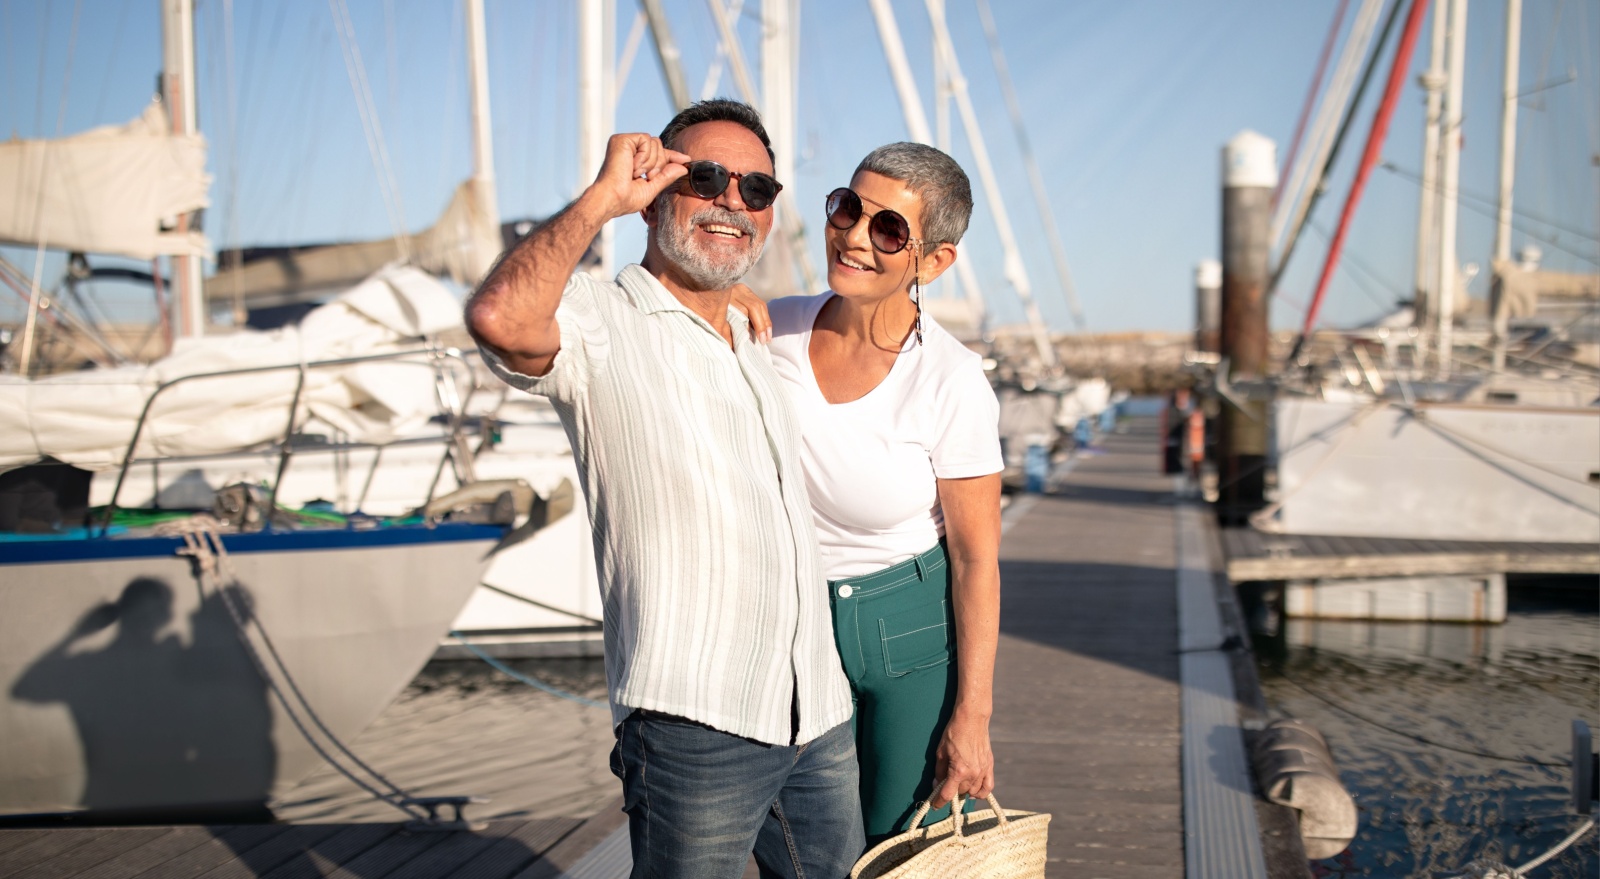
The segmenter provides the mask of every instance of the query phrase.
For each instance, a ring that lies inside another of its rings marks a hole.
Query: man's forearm
[[[559,333],[554,320],[564,287],[595,236],[610,218],[582,195],[499,259],[467,304],[467,325],[474,337],[508,361],[507,365],[520,372],[523,366],[541,366],[559,350]]]

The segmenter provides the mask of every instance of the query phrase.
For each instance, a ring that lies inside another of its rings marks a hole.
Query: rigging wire
[[[115,36],[107,59],[105,72],[94,110],[93,119],[104,119],[103,110],[123,42],[122,37],[125,32],[125,24],[132,0],[123,0],[118,13],[114,32]]]
[[[1360,272],[1351,277],[1363,275],[1381,286],[1395,298],[1389,301],[1384,301],[1365,284],[1357,280],[1357,287],[1379,306],[1386,309],[1390,309],[1408,297],[1384,280],[1379,273],[1352,253],[1346,252],[1345,259]],[[1319,223],[1312,222],[1307,224],[1309,228],[1316,232],[1326,241],[1331,241],[1332,237],[1331,233]]]
[[[494,669],[523,683],[559,697],[587,707],[604,708],[608,707],[610,703],[589,699],[560,689],[530,676],[524,675],[498,660],[468,640],[464,634],[458,631],[451,631],[450,635],[462,644],[465,648]]]
[[[1396,0],[1369,55],[1359,80],[1322,164],[1315,177],[1310,183],[1311,190],[1293,228],[1288,233],[1266,288],[1266,296],[1270,298],[1274,295],[1302,233],[1325,189],[1323,183],[1338,157],[1372,78],[1381,61],[1400,12],[1405,6],[1404,0]]]
[[[409,262],[411,258],[409,239],[406,234],[404,210],[398,186],[394,176],[380,120],[378,116],[346,0],[329,0],[345,63],[378,180],[380,190],[390,217],[396,248],[402,261]]]
[[[1307,94],[1288,149],[1280,168],[1278,181],[1269,206],[1275,211],[1295,160],[1305,128],[1326,73],[1326,68],[1346,12],[1348,0],[1339,0],[1314,71]]]
[[[1527,236],[1577,258],[1600,267],[1600,259],[1594,255],[1581,252],[1565,245],[1558,238],[1528,230],[1526,223],[1518,225],[1514,223],[1514,227]],[[1402,170],[1386,162],[1379,167],[1420,186],[1424,185],[1421,180],[1410,172]],[[1496,216],[1493,207],[1481,207],[1473,204],[1471,198],[1458,200],[1458,204],[1484,216],[1492,218]],[[1533,221],[1559,228],[1572,234],[1598,241],[1589,233],[1581,233],[1558,226],[1554,223],[1537,219]],[[1432,188],[1437,191],[1443,191],[1443,186],[1436,184]],[[1465,194],[1458,186],[1457,196]],[[1523,213],[1514,209],[1512,213]]]
[[[1296,353],[1313,329],[1333,271],[1337,264],[1349,224],[1383,144],[1402,84],[1407,74],[1427,0],[1413,0],[1380,104],[1338,226],[1301,332],[1300,343],[1296,343]]]
[[[1321,179],[1315,176],[1320,168],[1326,167],[1341,112],[1350,112],[1352,86],[1358,78],[1365,59],[1378,57],[1369,53],[1379,18],[1386,0],[1363,0],[1353,19],[1341,56],[1322,100],[1312,130],[1312,142],[1293,169],[1284,190],[1292,197],[1287,201],[1279,201],[1271,216],[1268,242],[1275,244],[1284,241],[1288,228],[1299,226],[1310,208],[1311,197],[1316,193]],[[1406,0],[1392,0],[1402,5]]]
[[[1590,241],[1600,242],[1600,235],[1593,231],[1585,231],[1528,211],[1513,205],[1512,213],[1526,219]],[[1423,182],[1421,176],[1390,161],[1385,161],[1379,167],[1397,176],[1421,186]],[[1456,196],[1464,200],[1477,201],[1490,208],[1495,207],[1495,198],[1464,188],[1457,185],[1455,192]],[[1436,191],[1446,191],[1442,184],[1435,183],[1432,188]]]
[[[1069,267],[1044,180],[1029,138],[1023,114],[987,0],[976,0],[976,4],[1019,147],[1031,185],[1032,193],[1050,247],[1058,277],[1077,332],[1083,335],[1087,330],[1087,324]]]

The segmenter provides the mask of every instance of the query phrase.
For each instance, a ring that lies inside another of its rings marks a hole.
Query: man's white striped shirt
[[[551,398],[572,443],[592,525],[603,605],[606,666],[614,723],[637,708],[679,715],[729,733],[779,745],[791,741],[791,706],[798,708],[798,742],[807,742],[851,717],[851,697],[835,650],[825,580],[821,577],[794,416],[766,349],[750,340],[744,315],[729,309],[735,340],[733,350],[711,325],[681,303],[640,266],[629,265],[609,284],[579,272],[569,280],[557,315],[562,345],[547,376],[536,378],[511,372],[489,351],[483,353],[494,372],[512,386]]]

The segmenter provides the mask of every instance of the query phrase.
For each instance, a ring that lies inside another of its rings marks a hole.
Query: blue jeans
[[[838,879],[847,875],[864,848],[858,793],[858,771],[850,723],[843,723],[807,744],[796,746],[770,745],[728,734],[695,722],[655,712],[635,711],[617,729],[618,742],[611,755],[611,770],[623,780],[624,810],[629,816],[634,879],[739,879],[752,852],[763,876],[791,879]]]

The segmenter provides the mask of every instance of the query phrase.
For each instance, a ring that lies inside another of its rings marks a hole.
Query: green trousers
[[[953,711],[957,688],[950,568],[943,542],[918,556],[871,574],[829,582],[836,642],[855,702],[854,727],[859,764],[862,810],[868,846],[905,829],[917,802],[932,795],[938,740]],[[929,815],[928,823],[948,816],[949,805]]]

